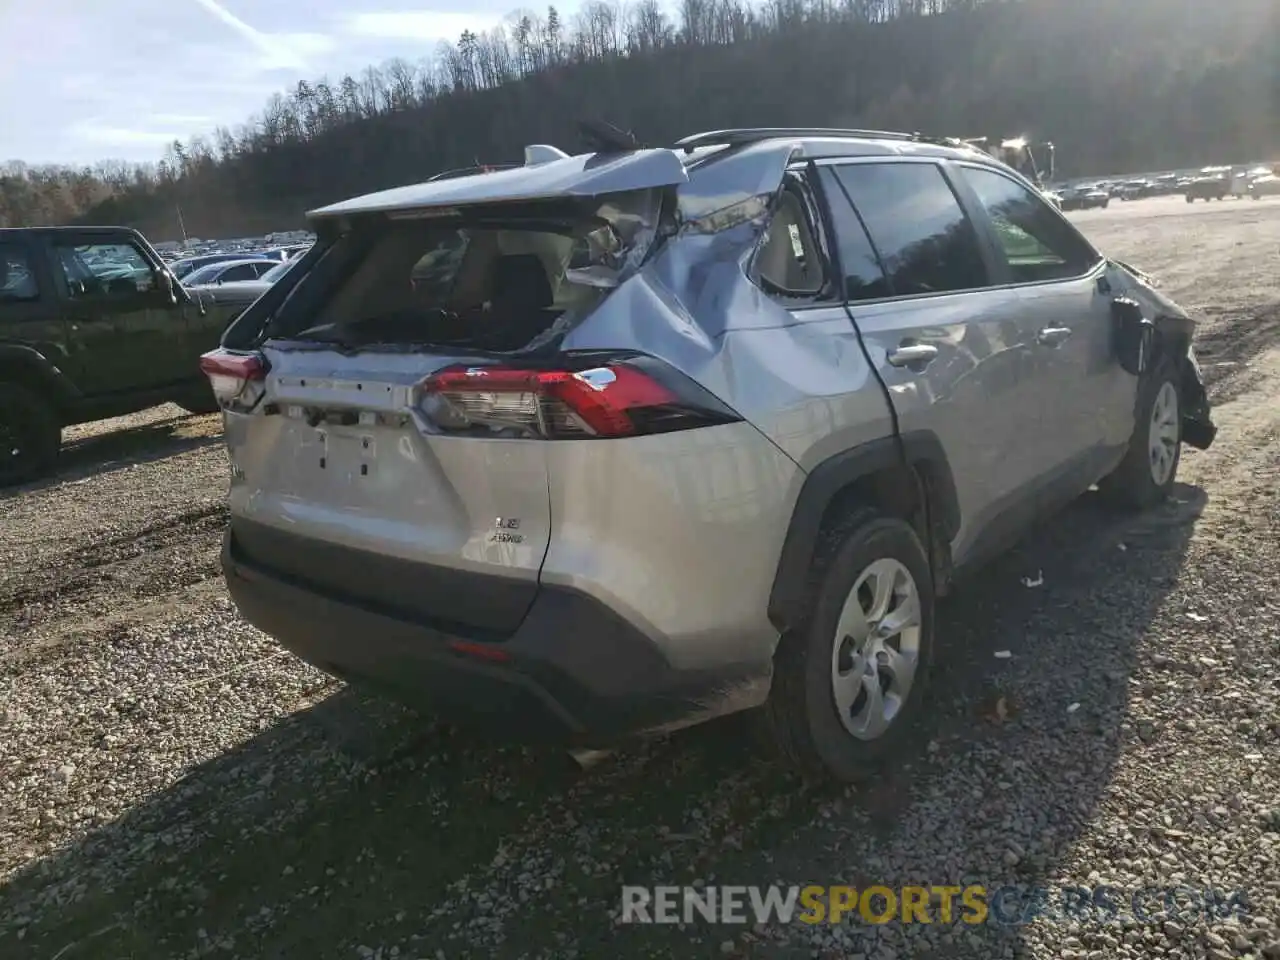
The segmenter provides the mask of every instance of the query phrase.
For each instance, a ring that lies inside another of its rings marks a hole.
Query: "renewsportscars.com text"
[[[725,924],[780,923],[832,924],[851,923],[908,923],[1025,925],[1034,921],[1091,921],[1101,923],[1120,918],[1146,923],[1203,918],[1208,921],[1248,915],[1248,900],[1243,892],[1184,886],[1127,890],[1113,886],[1048,888],[1011,886],[949,885],[888,887],[881,886],[809,886],[655,886],[623,886],[619,922],[633,924],[691,924],[700,922]]]

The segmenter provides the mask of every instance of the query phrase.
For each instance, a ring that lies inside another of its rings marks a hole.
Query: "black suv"
[[[134,230],[116,227],[0,229],[0,486],[27,481],[49,470],[57,458],[63,426],[134,412],[170,400],[192,412],[213,412],[218,406],[197,364],[201,353],[216,346],[231,311],[198,303],[172,276],[155,250]]]

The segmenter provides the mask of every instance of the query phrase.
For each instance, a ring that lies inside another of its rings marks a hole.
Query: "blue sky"
[[[218,125],[236,126],[260,110],[272,93],[292,87],[299,79],[334,78],[398,56],[413,61],[432,55],[441,39],[454,41],[463,29],[481,30],[495,26],[523,4],[516,0],[149,0],[0,0],[0,160],[77,164],[101,160],[156,161],[169,141],[211,132]],[[576,0],[556,5],[567,21],[580,6]]]

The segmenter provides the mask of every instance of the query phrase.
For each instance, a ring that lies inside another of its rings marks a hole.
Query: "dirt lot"
[[[215,418],[182,417],[172,408],[77,430],[59,478],[0,498],[0,957],[57,960],[134,958],[695,957],[1280,957],[1280,489],[1280,200],[1196,205],[1152,199],[1076,216],[1103,249],[1159,276],[1169,292],[1205,318],[1196,349],[1211,381],[1221,433],[1212,451],[1186,453],[1176,501],[1142,518],[1118,521],[1087,498],[1042,528],[939,612],[945,651],[933,739],[918,759],[866,791],[807,792],[762,760],[733,720],[628,752],[583,775],[556,752],[486,747],[385,704],[365,701],[279,650],[237,618],[215,570],[226,471]],[[1174,885],[1244,892],[1249,915],[1213,925],[1183,913],[1092,922],[1047,916],[1027,925],[620,928],[613,923],[621,883],[689,883],[1016,884],[1026,887],[1112,884],[1123,892]]]

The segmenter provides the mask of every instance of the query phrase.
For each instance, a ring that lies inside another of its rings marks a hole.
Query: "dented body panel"
[[[1112,261],[1109,276],[1117,291],[1139,303],[1145,318],[1153,323],[1158,336],[1170,354],[1176,357],[1182,368],[1182,432],[1184,442],[1198,449],[1208,449],[1216,437],[1217,429],[1212,420],[1206,387],[1192,344],[1196,322],[1186,310],[1159,290],[1158,280],[1125,263]]]

